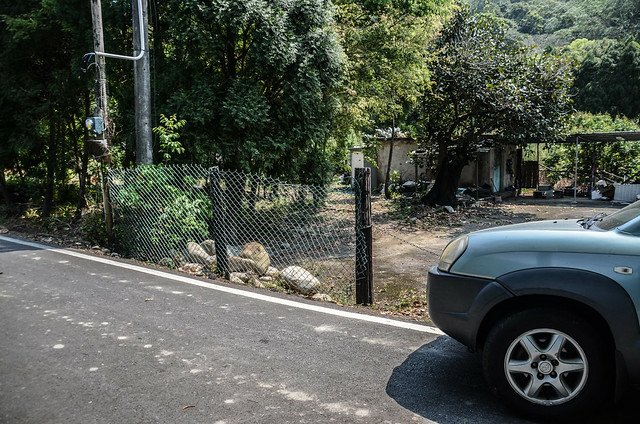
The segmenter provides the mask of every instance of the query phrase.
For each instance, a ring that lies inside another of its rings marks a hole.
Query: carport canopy
[[[575,143],[576,147],[574,177],[574,203],[576,200],[576,192],[578,163],[578,145],[581,143],[599,142],[610,143],[621,141],[640,141],[640,132],[632,131],[626,131],[622,132],[613,132],[591,133],[585,133],[571,134],[566,137],[566,143]]]
[[[610,143],[622,141],[640,141],[640,131],[621,131],[619,132],[604,132],[582,133],[568,134],[565,139],[560,139],[555,143],[570,144],[575,144],[576,148],[574,176],[574,187],[575,187],[577,179],[578,159],[578,145],[581,143],[600,143],[598,142]],[[576,200],[576,191],[574,188],[574,201]],[[538,144],[542,142],[532,142],[532,144]]]
[[[564,143],[596,142],[601,142],[610,143],[620,141],[640,141],[640,132],[634,131],[625,131],[621,132],[611,132],[589,133],[581,133],[571,134],[566,137]]]

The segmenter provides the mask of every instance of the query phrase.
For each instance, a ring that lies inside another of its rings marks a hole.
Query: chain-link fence
[[[110,193],[114,209],[116,236],[121,251],[132,257],[198,274],[219,273],[238,283],[310,294],[327,294],[340,303],[353,303],[356,261],[356,235],[354,195],[350,187],[328,187],[288,184],[275,179],[235,172],[211,170],[196,166],[143,166],[128,170],[114,170],[109,173]]]
[[[212,206],[208,191],[208,170],[198,166],[140,166],[132,169],[114,169],[109,171],[109,190],[114,212],[114,227],[116,242],[121,253],[134,258],[177,267],[183,262],[181,255],[188,241],[199,243],[209,238],[209,223],[211,219]]]

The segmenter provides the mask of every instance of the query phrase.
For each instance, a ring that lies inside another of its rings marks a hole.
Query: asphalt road
[[[525,423],[506,410],[484,387],[478,356],[470,354],[459,344],[425,327],[354,315],[352,311],[260,291],[240,290],[197,280],[126,268],[101,259],[91,260],[70,252],[18,244],[0,236],[0,422],[67,423],[174,423],[178,422],[217,423],[303,423],[334,422],[393,423],[432,422],[445,424],[472,423]],[[635,423],[640,412],[635,393],[624,402],[603,412],[594,422],[615,423]]]

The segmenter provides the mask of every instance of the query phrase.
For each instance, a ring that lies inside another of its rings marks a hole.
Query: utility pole
[[[97,76],[96,93],[96,108],[95,115],[103,118],[104,122],[104,128],[108,128],[108,110],[107,105],[108,103],[106,87],[106,61],[104,56],[100,55],[96,55],[95,60]],[[91,8],[93,28],[93,34],[94,48],[95,52],[104,52],[104,42],[101,6],[101,0],[91,0]],[[106,133],[103,131],[96,135],[96,139],[106,141]]]
[[[134,62],[134,93],[136,137],[136,164],[153,164],[152,148],[151,103],[150,68],[148,34],[148,0],[141,1],[132,1],[133,27],[133,45],[134,55],[142,55],[141,59]],[[140,5],[142,9],[141,14],[139,9]]]
[[[94,142],[98,143],[104,152],[101,158],[101,176],[105,223],[106,230],[109,237],[113,235],[113,218],[106,172],[106,163],[110,161],[108,141],[106,135],[109,127],[108,118],[108,103],[106,85],[106,74],[105,57],[101,55],[96,54],[95,60],[97,76],[96,87],[96,111],[95,116],[102,118],[102,130],[95,133],[96,138]],[[94,52],[104,52],[104,42],[101,7],[101,0],[91,0],[91,8],[93,28]]]

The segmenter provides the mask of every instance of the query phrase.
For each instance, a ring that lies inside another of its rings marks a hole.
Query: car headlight
[[[442,271],[448,272],[451,267],[456,260],[463,254],[467,247],[468,243],[468,236],[465,235],[457,238],[450,242],[445,248],[440,258],[438,265],[438,269]]]

